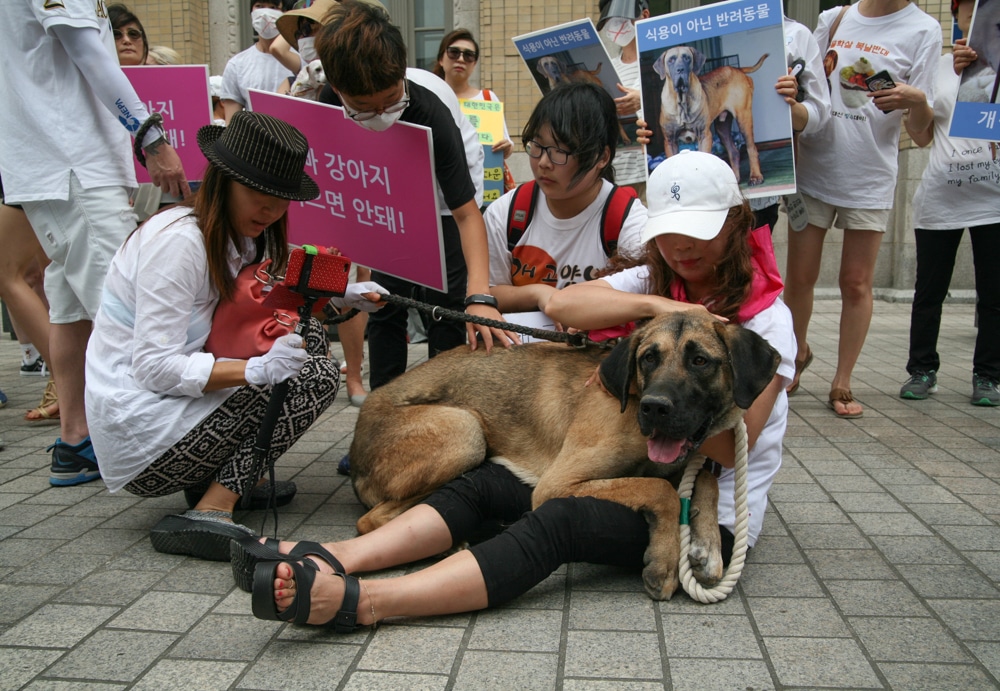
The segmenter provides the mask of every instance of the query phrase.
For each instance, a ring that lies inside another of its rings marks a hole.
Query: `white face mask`
[[[605,37],[620,47],[624,47],[631,43],[635,36],[636,32],[633,22],[629,19],[620,17],[609,18],[602,29],[602,31]]]
[[[382,113],[370,119],[362,121],[353,121],[358,125],[369,130],[379,132],[386,130],[398,121],[404,111],[399,111],[392,113]]]
[[[254,10],[251,14],[252,22],[252,26],[258,35],[265,40],[275,39],[279,33],[276,24],[277,19],[282,16],[282,11],[275,9],[262,8]]]
[[[300,56],[305,64],[308,64],[319,58],[314,47],[315,37],[305,37],[298,40],[298,51]]]

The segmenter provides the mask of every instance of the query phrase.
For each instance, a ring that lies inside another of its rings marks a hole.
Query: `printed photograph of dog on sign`
[[[986,140],[993,142],[1000,140],[1000,44],[1000,0],[979,0],[975,3],[966,44],[976,51],[977,59],[962,70],[956,104],[949,130],[950,136]],[[952,5],[959,19],[963,17],[968,21],[969,3],[963,2]]]
[[[642,20],[636,24],[640,60],[643,112],[653,136],[646,150],[650,172],[665,159],[687,149],[713,153],[731,166],[747,198],[780,195],[795,192],[792,131],[789,107],[773,88],[779,77],[787,72],[780,0],[736,0]]]
[[[617,73],[592,21],[588,19],[582,19],[512,38],[519,53],[543,95],[548,93],[560,83],[570,81],[586,81],[600,86],[615,99],[623,94],[616,86],[622,81]],[[626,147],[638,147],[635,134],[637,117],[633,115],[619,117],[619,149]]]

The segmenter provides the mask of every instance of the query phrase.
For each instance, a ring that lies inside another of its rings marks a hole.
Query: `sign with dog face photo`
[[[1000,140],[1000,105],[997,100],[1000,96],[1000,0],[977,0],[966,44],[978,53],[976,61],[966,67],[962,72],[957,99],[949,131],[949,136],[994,141]],[[959,13],[965,9],[960,4]]]
[[[734,0],[641,20],[636,24],[645,119],[654,135],[646,149],[650,172],[664,160],[686,148],[715,154],[731,166],[747,198],[785,195],[795,191],[792,131],[790,107],[774,89],[777,79],[787,73],[781,1],[777,0]]]
[[[558,84],[565,81],[585,81],[594,83],[602,87],[615,99],[624,95],[617,85],[622,83],[592,21],[588,18],[571,22],[512,38],[515,46],[543,95],[547,93]],[[619,116],[619,149],[639,147],[635,135],[637,115]]]

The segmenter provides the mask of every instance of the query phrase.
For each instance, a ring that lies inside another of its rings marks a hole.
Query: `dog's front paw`
[[[723,575],[723,563],[719,548],[699,541],[692,541],[688,557],[695,579],[705,587],[713,587],[720,581]]]
[[[756,186],[761,184],[764,182],[764,178],[762,174],[756,175],[751,175],[749,179],[749,186]]]
[[[646,565],[643,571],[643,580],[645,588],[650,597],[655,600],[669,600],[677,589],[679,584],[678,572],[676,567],[677,559],[659,559],[655,558],[647,548],[644,560]]]

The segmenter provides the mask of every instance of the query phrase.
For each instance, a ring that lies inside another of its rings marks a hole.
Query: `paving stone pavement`
[[[20,420],[23,410],[38,403],[45,381],[17,375],[18,347],[5,338],[0,345],[0,384],[11,400],[0,413],[0,532],[0,689],[553,689],[998,689],[1000,665],[1000,409],[972,407],[969,401],[974,330],[972,305],[948,304],[942,330],[940,391],[927,402],[903,401],[896,396],[904,375],[910,306],[877,301],[873,326],[855,376],[854,393],[867,409],[860,420],[837,420],[824,404],[834,366],[839,301],[818,301],[810,339],[816,358],[792,403],[784,457],[760,539],[733,594],[721,603],[702,606],[681,593],[663,604],[648,600],[636,572],[571,564],[507,607],[472,614],[389,623],[347,635],[256,620],[250,613],[250,596],[234,587],[228,565],[155,553],[147,540],[148,529],[165,514],[184,509],[181,495],[151,500],[106,492],[99,481],[67,489],[48,486],[49,445],[58,429],[29,427]],[[356,415],[345,393],[278,465],[278,476],[298,482],[299,494],[280,514],[281,534],[297,539],[346,539],[361,511],[348,482],[334,471],[349,444]],[[258,528],[260,513],[241,517]],[[410,347],[415,362],[426,349]]]

